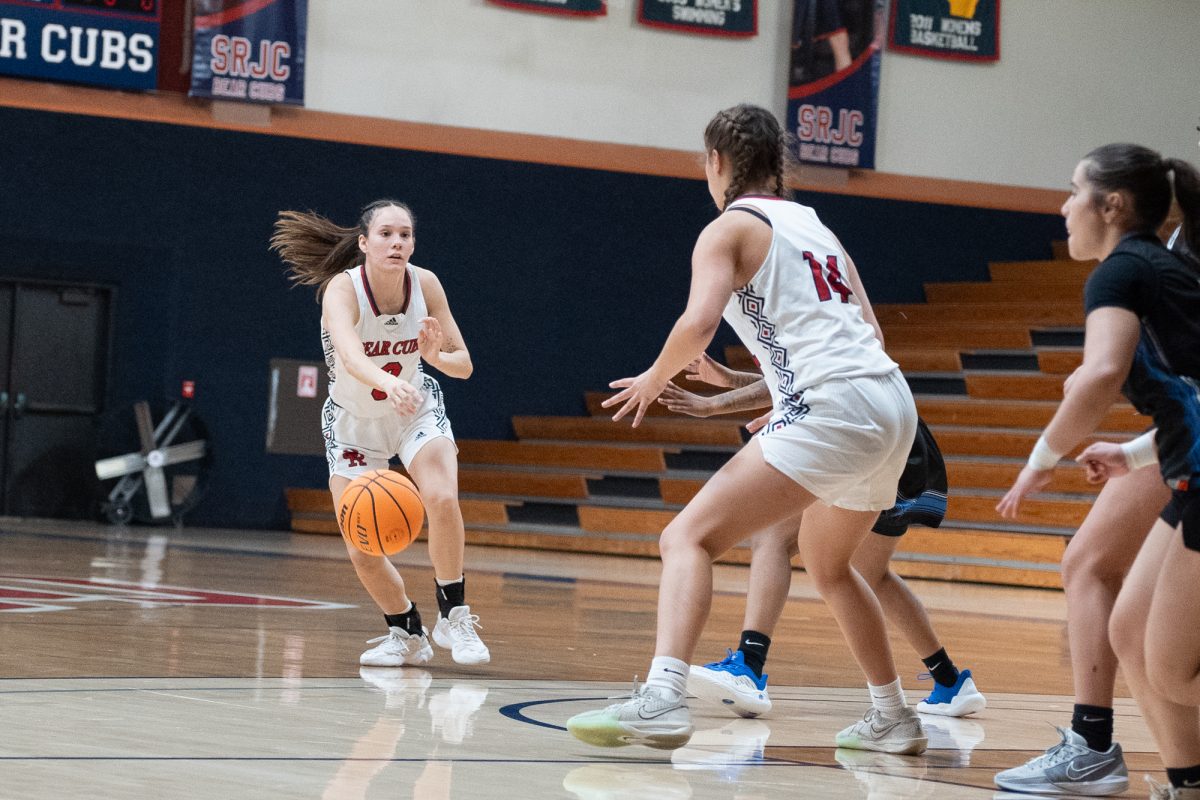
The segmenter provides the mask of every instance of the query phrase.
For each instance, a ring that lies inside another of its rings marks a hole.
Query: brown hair
[[[1117,143],[1097,148],[1086,155],[1084,171],[1087,181],[1098,190],[1094,202],[1100,203],[1099,194],[1118,191],[1128,191],[1132,202],[1133,230],[1154,232],[1161,226],[1170,211],[1172,196],[1177,200],[1182,214],[1182,238],[1192,253],[1200,252],[1200,175],[1195,166],[1181,159],[1162,157],[1158,152],[1136,144]]]
[[[704,133],[705,152],[717,151],[730,160],[733,168],[732,180],[725,194],[723,208],[727,207],[752,185],[773,183],[774,194],[779,197],[789,197],[790,193],[785,188],[785,175],[790,165],[788,137],[773,114],[760,106],[741,104],[718,112],[708,124]]]
[[[268,247],[277,252],[289,269],[291,281],[296,284],[319,286],[316,297],[320,300],[328,284],[334,277],[355,264],[361,255],[358,246],[358,236],[368,234],[372,220],[379,210],[389,207],[397,207],[408,213],[415,227],[415,218],[406,204],[390,199],[379,199],[362,208],[358,225],[354,227],[343,227],[313,212],[280,211]]]

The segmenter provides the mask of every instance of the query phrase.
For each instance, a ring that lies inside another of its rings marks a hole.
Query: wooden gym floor
[[[971,720],[927,718],[931,750],[919,759],[834,750],[832,736],[866,710],[865,688],[831,619],[800,572],[768,662],[775,710],[759,720],[740,720],[693,703],[697,733],[688,747],[670,754],[636,747],[605,751],[577,743],[561,727],[569,716],[628,690],[652,653],[658,561],[644,559],[560,554],[478,547],[468,550],[468,596],[494,658],[483,668],[459,668],[439,649],[427,668],[360,669],[356,661],[367,640],[385,630],[333,537],[266,532],[108,527],[50,521],[0,520],[0,798],[415,798],[575,798],[579,800],[685,798],[995,798],[993,772],[1022,762],[1057,740],[1052,725],[1069,722],[1071,688],[1061,592],[913,581],[955,662],[971,669],[991,705]],[[706,661],[721,656],[740,630],[746,568],[718,567],[714,611],[697,657]],[[1161,770],[1148,734],[1131,700],[1117,700],[1117,732],[1131,768],[1131,797],[1145,797],[1141,774]],[[436,618],[431,573],[423,544],[395,557],[428,623]],[[929,690],[915,678],[923,666],[899,638],[895,652],[911,702]]]

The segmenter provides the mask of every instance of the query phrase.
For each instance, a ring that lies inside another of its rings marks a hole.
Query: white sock
[[[465,576],[461,575],[456,579],[448,580],[444,580],[435,578],[435,581],[438,586],[447,586],[456,583],[462,582]]]
[[[673,700],[686,696],[686,685],[689,668],[687,662],[674,658],[662,656],[655,656],[652,661],[645,683],[658,689],[664,689],[674,693]]]
[[[901,686],[900,678],[891,683],[881,686],[876,686],[868,683],[869,690],[873,705],[884,717],[895,718],[899,716],[907,704]]]

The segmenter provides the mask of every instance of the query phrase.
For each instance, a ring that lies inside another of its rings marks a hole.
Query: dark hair
[[[1102,146],[1088,153],[1084,158],[1086,179],[1100,193],[1127,191],[1132,199],[1133,230],[1154,232],[1161,226],[1170,211],[1172,196],[1177,200],[1182,214],[1182,238],[1193,253],[1200,249],[1200,172],[1191,164],[1181,159],[1162,157],[1158,152],[1139,145],[1121,143]]]
[[[389,207],[397,207],[408,213],[415,227],[415,218],[406,204],[392,199],[379,199],[363,207],[358,225],[354,227],[343,227],[313,212],[283,211],[279,213],[269,245],[289,267],[289,278],[294,284],[318,285],[317,299],[321,298],[330,280],[356,263],[359,258],[358,239],[360,235],[367,235],[374,217],[379,210]]]
[[[752,186],[773,181],[774,195],[787,198],[790,194],[785,187],[785,175],[790,163],[787,135],[771,112],[755,105],[741,104],[718,112],[708,124],[704,133],[705,152],[715,150],[730,160],[733,168],[732,179],[723,199],[725,208]]]

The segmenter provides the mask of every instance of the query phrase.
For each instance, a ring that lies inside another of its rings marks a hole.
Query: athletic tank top
[[[832,379],[885,375],[898,368],[883,350],[873,328],[864,320],[860,301],[851,290],[843,252],[835,237],[819,220],[813,209],[781,198],[741,197],[729,206],[726,213],[742,208],[772,226],[772,244],[761,267],[744,287],[735,291],[722,314],[761,366],[777,412],[800,406],[800,394],[807,388]]]
[[[356,329],[366,354],[374,364],[420,388],[423,374],[417,340],[421,319],[429,315],[414,266],[407,266],[405,280],[409,299],[400,314],[380,314],[363,266],[359,265],[346,271],[353,285],[358,302],[359,315]],[[368,418],[381,417],[395,412],[383,393],[359,381],[346,371],[327,331],[322,326],[322,341],[329,374],[329,394],[333,402],[357,416]]]

